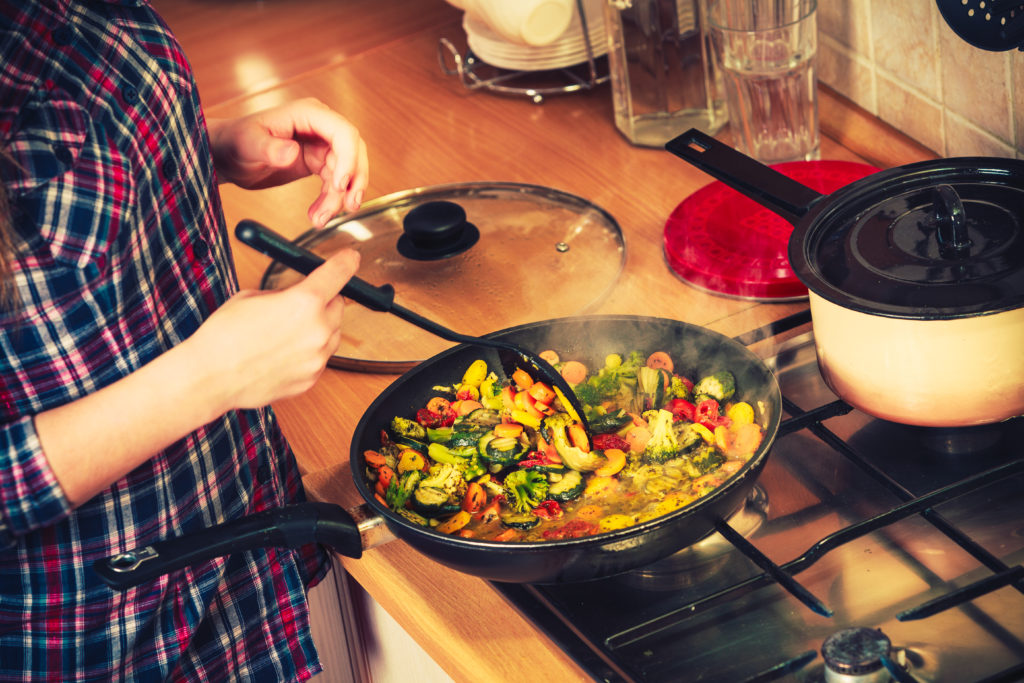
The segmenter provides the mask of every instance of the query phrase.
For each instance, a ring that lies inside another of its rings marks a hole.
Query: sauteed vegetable
[[[746,463],[759,447],[764,434],[751,404],[736,400],[735,376],[726,370],[693,380],[677,371],[668,352],[611,354],[595,373],[578,360],[561,360],[553,350],[541,354],[567,378],[585,407],[594,439],[563,409],[553,389],[520,371],[503,380],[480,359],[473,362],[456,385],[435,387],[436,395],[412,417],[396,416],[382,433],[380,449],[365,451],[366,473],[380,502],[412,522],[449,534],[498,541],[538,541],[580,537],[628,527],[684,507],[717,488]]]

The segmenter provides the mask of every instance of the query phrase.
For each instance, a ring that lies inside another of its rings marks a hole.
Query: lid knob
[[[434,260],[448,257],[464,252],[475,244],[479,238],[479,231],[474,225],[468,222],[466,214],[462,207],[453,202],[440,200],[425,203],[415,207],[408,212],[403,221],[403,234],[398,238],[397,247],[399,253],[408,258],[418,260]]]
[[[965,256],[969,253],[971,244],[969,236],[963,203],[953,187],[947,184],[942,184],[934,187],[934,216],[940,256],[947,259],[953,259]]]

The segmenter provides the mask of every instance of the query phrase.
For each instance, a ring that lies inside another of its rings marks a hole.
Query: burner
[[[851,628],[837,632],[824,641],[821,650],[825,665],[825,682],[830,683],[885,683],[890,678],[882,659],[889,659],[892,641],[879,630],[867,628]]]
[[[950,428],[934,427],[925,427],[917,428],[918,437],[923,446],[929,451],[948,456],[965,456],[988,452],[999,445],[1009,430],[1011,422],[965,427]]]
[[[889,638],[879,629],[860,627],[852,627],[835,632],[822,643],[821,652],[824,664],[820,663],[807,669],[798,680],[808,683],[931,683],[939,680],[938,657],[933,648],[917,646],[909,647],[894,647]]]
[[[650,590],[672,590],[702,583],[710,576],[716,573],[731,551],[735,550],[734,546],[719,533],[713,533],[694,544],[650,565],[625,573],[618,578],[632,587]],[[727,520],[728,524],[742,536],[749,537],[763,524],[767,516],[768,506],[767,493],[756,484],[742,507]]]
[[[872,421],[849,437],[849,445],[916,494],[920,494],[949,484],[981,471],[998,466],[1015,457],[1014,449],[1024,442],[1024,417],[999,423],[972,427],[953,428],[917,427],[879,420]]]

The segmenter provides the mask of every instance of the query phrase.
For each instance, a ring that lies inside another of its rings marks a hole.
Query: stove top
[[[652,566],[610,578],[575,584],[541,585],[493,584],[516,608],[539,627],[596,680],[640,682],[883,681],[1024,681],[1024,418],[989,427],[949,430],[918,428],[881,421],[851,408],[829,391],[818,374],[811,332],[784,341],[768,361],[782,385],[785,412],[783,425],[758,484],[741,511],[720,525],[720,532]],[[850,642],[863,645],[871,662],[845,662]],[[780,332],[774,328],[743,336],[744,344]],[[880,640],[890,644],[874,654]]]

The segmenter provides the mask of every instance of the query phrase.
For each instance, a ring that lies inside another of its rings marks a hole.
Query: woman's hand
[[[166,446],[231,409],[257,407],[305,391],[318,379],[339,342],[343,302],[338,292],[358,268],[359,254],[352,250],[342,250],[293,287],[278,291],[240,292],[215,311],[190,338],[125,377],[93,393],[35,416],[35,428],[52,470],[72,505],[80,505]]]
[[[226,302],[205,321],[198,331],[183,344],[197,361],[197,368],[207,374],[206,385],[211,394],[222,397],[221,409],[254,408],[304,392],[316,382],[340,342],[344,302],[338,292],[359,267],[359,254],[348,248],[333,255],[303,280],[283,290],[269,291],[241,291]]]
[[[306,98],[237,119],[222,120],[212,119],[208,122],[215,165],[221,180],[234,183],[246,189],[259,189],[283,184],[311,175],[318,175],[322,182],[322,192],[309,208],[308,215],[314,226],[323,227],[330,218],[341,210],[354,211],[359,208],[368,179],[368,164],[366,147],[357,130],[350,122],[316,99]]]

